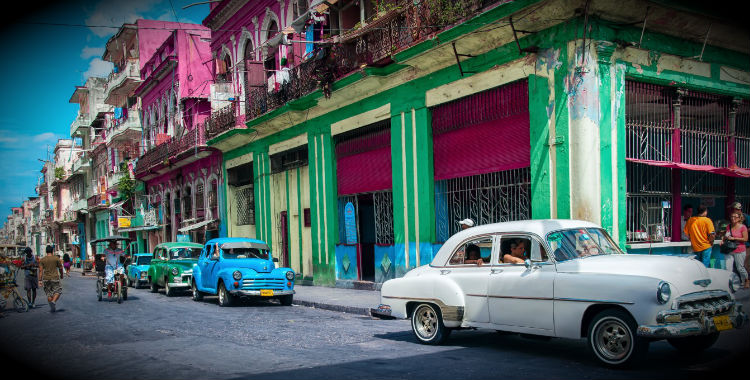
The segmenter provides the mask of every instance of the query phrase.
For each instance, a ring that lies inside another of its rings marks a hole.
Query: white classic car
[[[374,313],[397,318],[411,318],[412,330],[420,343],[441,344],[455,328],[484,328],[539,336],[587,339],[588,345],[597,358],[606,365],[619,366],[630,364],[647,351],[650,340],[666,339],[679,350],[696,352],[708,348],[717,340],[719,331],[741,327],[748,318],[732,295],[741,286],[737,276],[726,270],[708,269],[695,259],[671,256],[624,254],[602,228],[589,222],[573,220],[532,220],[477,226],[457,233],[446,242],[430,264],[413,269],[402,277],[384,282],[381,291],[381,304]],[[520,263],[504,263],[502,259],[511,260],[514,253]]]

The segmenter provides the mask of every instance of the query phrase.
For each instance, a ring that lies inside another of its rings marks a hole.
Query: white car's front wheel
[[[609,366],[618,367],[630,365],[648,350],[648,341],[637,336],[635,322],[629,314],[621,310],[615,309],[609,309],[601,312],[594,317],[589,325],[587,338],[588,346],[600,361]]]
[[[412,329],[420,343],[435,345],[443,343],[447,339],[450,334],[451,330],[444,326],[439,308],[431,304],[420,304],[415,309],[411,319]]]

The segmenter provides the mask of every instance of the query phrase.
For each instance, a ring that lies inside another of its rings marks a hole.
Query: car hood
[[[669,282],[674,287],[682,294],[714,289],[719,288],[723,289],[725,284],[716,282],[707,268],[700,262],[694,259],[676,256],[656,255],[621,254],[609,255],[593,256],[566,261],[557,264],[557,272],[580,273],[589,273],[638,276],[649,277]],[[694,282],[707,279],[712,279],[710,286],[704,287]]]
[[[224,259],[223,264],[225,268],[251,269],[259,273],[268,273],[275,269],[275,266],[273,262],[267,260],[251,258],[247,258],[243,259]]]
[[[137,269],[139,271],[148,271],[150,265],[133,265],[133,267]]]
[[[197,259],[180,259],[178,260],[170,260],[168,264],[172,267],[179,267],[183,270],[190,270],[193,268],[193,264],[197,263]]]

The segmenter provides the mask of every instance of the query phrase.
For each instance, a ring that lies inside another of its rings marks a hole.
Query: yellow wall
[[[271,210],[273,230],[272,235],[274,257],[281,257],[282,247],[281,224],[281,212],[287,211],[287,222],[289,265],[297,273],[312,277],[311,227],[304,227],[304,209],[310,207],[309,167],[306,166],[271,175]]]

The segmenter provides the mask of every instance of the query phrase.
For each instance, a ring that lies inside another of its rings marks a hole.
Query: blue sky
[[[53,156],[54,146],[59,138],[69,138],[69,128],[78,111],[78,105],[68,103],[75,86],[84,84],[88,76],[106,77],[111,70],[111,64],[101,60],[106,42],[122,24],[142,18],[195,23],[200,23],[210,10],[207,4],[193,6],[183,10],[184,6],[205,0],[101,0],[97,1],[58,1],[45,5],[34,2],[33,10],[1,16],[0,44],[3,54],[0,64],[2,99],[0,107],[0,225],[4,223],[11,207],[19,206],[23,200],[36,195],[35,190],[43,160]],[[43,25],[39,24],[66,24],[62,25]],[[111,26],[98,28],[88,26]]]

